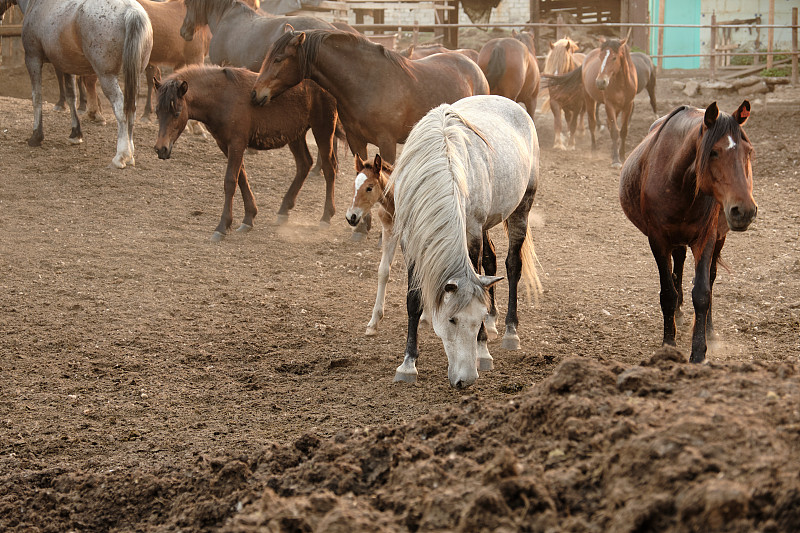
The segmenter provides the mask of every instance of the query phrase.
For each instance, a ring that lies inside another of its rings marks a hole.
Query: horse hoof
[[[371,326],[367,326],[365,333],[365,336],[369,337],[373,337],[377,335],[378,331],[376,327]]]
[[[489,357],[490,358],[477,358],[477,371],[489,371],[494,369],[493,362],[493,358]]]
[[[320,220],[319,224],[319,228],[324,229],[330,228],[331,226],[330,222],[328,221]]]
[[[67,110],[65,106],[60,104],[54,104],[53,109],[55,111],[65,111]]]
[[[112,160],[111,165],[113,167],[119,169],[124,169],[126,165],[125,161],[121,156],[117,156]]]
[[[621,169],[623,165],[619,162],[615,162],[611,164],[611,167],[615,169]]]
[[[503,339],[502,344],[502,348],[508,350],[516,350],[520,349],[520,338],[516,335],[510,336],[506,335]]]
[[[398,382],[415,383],[417,378],[417,372],[411,373],[401,372],[399,369],[394,376],[394,382]]]
[[[43,139],[39,137],[32,137],[28,139],[27,144],[31,147],[40,147],[42,144]]]
[[[366,236],[366,234],[365,233],[354,231],[351,236],[351,241],[355,242],[359,242],[363,240]]]
[[[279,225],[283,225],[287,223],[289,219],[288,215],[279,214],[277,217],[277,224]]]
[[[225,237],[225,234],[221,232],[217,231],[216,231],[212,234],[211,238],[211,242],[218,242],[222,241]]]
[[[81,137],[69,137],[68,140],[69,143],[73,145],[77,145],[83,143],[83,138]]]
[[[243,223],[236,230],[237,233],[246,233],[252,230],[254,226]]]

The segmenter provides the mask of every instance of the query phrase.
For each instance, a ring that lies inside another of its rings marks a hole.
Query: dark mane
[[[320,47],[329,39],[337,39],[352,43],[361,48],[374,51],[384,56],[393,65],[411,75],[408,66],[410,61],[398,53],[387,49],[383,45],[373,42],[361,35],[339,30],[314,29],[305,31],[306,39],[300,47],[301,52],[297,54],[304,76],[308,75],[308,67],[316,62]],[[284,50],[290,40],[297,35],[297,32],[286,32],[274,42],[269,58]]]
[[[610,49],[615,52],[619,51],[621,47],[621,42],[616,39],[608,39],[602,43],[600,48],[601,50]]]
[[[734,142],[738,144],[743,138],[747,140],[737,120],[732,116],[720,111],[718,117],[713,126],[706,131],[700,144],[698,156],[698,173],[703,174],[707,171],[713,147],[719,140],[728,135],[730,135]]]
[[[563,88],[564,91],[574,92],[582,97],[583,92],[582,69],[582,65],[565,74],[557,76],[552,74],[542,74],[542,88]]]
[[[223,12],[229,9],[234,9],[245,10],[256,15],[256,11],[248,5],[239,0],[189,0],[186,2],[197,6],[197,10],[207,13],[219,10]]]
[[[191,88],[192,84],[192,80],[201,77],[207,77],[215,75],[224,75],[227,79],[240,86],[244,86],[248,87],[252,85],[253,79],[246,76],[249,71],[245,69],[210,65],[189,65],[175,72],[167,77],[163,82],[157,93],[156,106],[163,109],[168,108],[177,96],[178,88],[183,81],[187,81]]]

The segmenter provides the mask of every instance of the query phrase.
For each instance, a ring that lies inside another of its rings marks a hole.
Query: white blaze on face
[[[607,50],[600,67],[600,72],[603,72],[606,66],[607,61],[611,51]]]
[[[732,136],[730,135],[728,135],[728,141],[729,143],[727,147],[727,150],[730,150],[736,147],[736,144],[732,138]]]
[[[360,173],[356,176],[355,181],[355,192],[357,193],[358,191],[364,183],[368,178],[367,177],[364,173]]]

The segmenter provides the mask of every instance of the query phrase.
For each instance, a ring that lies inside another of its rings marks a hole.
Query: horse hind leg
[[[677,292],[678,297],[676,307],[675,313],[676,325],[683,325],[684,319],[684,314],[682,309],[683,299],[683,273],[687,249],[684,245],[679,247],[674,249],[672,253],[673,265],[672,274],[673,284]]]
[[[487,276],[495,276],[497,269],[496,253],[494,245],[488,233],[489,232],[483,232],[482,265],[484,272]],[[492,340],[498,337],[498,331],[496,326],[498,313],[496,305],[495,294],[495,289],[492,285],[489,289],[490,301],[490,308],[487,316],[484,322],[486,329],[488,339]]]
[[[245,214],[241,224],[236,233],[248,233],[253,227],[254,223],[254,219],[258,211],[256,204],[254,195],[250,187],[245,168],[242,162],[238,176],[238,183],[241,196],[243,201]]]
[[[111,165],[120,169],[124,168],[128,162],[133,163],[132,143],[130,139],[129,134],[132,128],[129,128],[128,119],[124,110],[124,100],[122,91],[118,83],[116,76],[112,75],[99,76],[99,82],[104,93],[110,102],[118,126],[117,135],[117,143],[116,154],[112,161]]]
[[[72,144],[79,144],[83,142],[83,137],[79,118],[76,107],[76,97],[75,90],[76,76],[72,75],[65,75],[64,80],[66,99],[71,115],[71,132],[69,138],[69,142]]]
[[[78,80],[78,85],[81,90],[83,103],[83,107],[86,111],[86,118],[95,123],[101,125],[105,125],[106,121],[101,112],[101,107],[99,98],[97,92],[97,76],[81,76]]]
[[[517,332],[518,324],[518,290],[519,282],[522,276],[523,259],[522,252],[525,239],[529,237],[528,222],[528,216],[533,203],[534,191],[528,191],[522,201],[505,223],[509,241],[508,251],[506,259],[506,269],[509,287],[508,310],[505,321],[506,327],[502,343],[503,348],[509,350],[516,350],[520,348],[520,340]],[[529,268],[536,268],[533,264]]]
[[[59,70],[55,68],[55,75],[58,83],[59,89],[59,100],[53,105],[53,110],[59,111],[63,111],[67,110],[65,92],[64,79],[65,75]]]
[[[654,238],[649,238],[650,246],[658,268],[660,284],[660,302],[663,318],[663,336],[662,345],[667,345],[676,346],[676,331],[675,314],[678,304],[678,293],[674,284],[670,252],[663,249]]]
[[[412,383],[416,381],[418,373],[416,366],[416,361],[419,355],[418,340],[418,330],[420,318],[422,312],[421,297],[420,289],[411,288],[407,292],[407,312],[408,318],[407,341],[402,364],[396,370],[394,378],[395,383],[399,381]],[[414,268],[413,263],[408,266],[408,287],[414,287],[414,282],[413,278]]]
[[[297,139],[289,143],[289,147],[295,159],[296,173],[294,178],[282,201],[278,214],[277,220],[279,224],[284,224],[288,221],[289,211],[294,208],[298,194],[307,177],[311,167],[312,159],[306,142],[305,133]]]
[[[42,117],[42,60],[34,54],[25,54],[25,61],[31,82],[34,123],[33,133],[27,142],[29,146],[34,147],[41,146],[44,138],[43,130]]]

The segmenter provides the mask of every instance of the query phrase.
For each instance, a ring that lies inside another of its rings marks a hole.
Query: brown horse
[[[658,115],[655,88],[656,90],[656,70],[651,58],[648,55],[641,52],[632,52],[631,56],[637,73],[638,93],[647,90],[650,103],[654,113]]]
[[[592,150],[596,149],[595,129],[597,103],[603,103],[605,108],[608,128],[612,139],[612,167],[621,168],[624,158],[626,141],[629,123],[634,107],[634,98],[638,91],[638,79],[636,70],[625,38],[621,40],[611,39],[603,41],[601,47],[588,54],[581,68],[582,81],[585,92],[586,107],[592,141]],[[618,123],[618,117],[621,113],[621,127]]]
[[[634,150],[622,168],[620,186],[620,201],[625,214],[647,237],[658,267],[661,291],[660,300],[664,323],[663,345],[675,345],[676,327],[675,318],[683,301],[682,277],[687,245],[691,248],[695,261],[694,286],[692,292],[695,320],[690,361],[698,363],[705,359],[707,348],[706,337],[713,334],[711,307],[713,286],[721,250],[729,230],[745,231],[757,214],[757,206],[752,196],[753,184],[751,163],[754,148],[742,128],[750,113],[750,104],[746,99],[732,115],[721,113],[714,102],[704,110],[683,105],[654,123],[645,139]]]
[[[413,60],[419,59],[438,53],[459,53],[469,58],[477,63],[479,52],[473,49],[450,49],[438,43],[428,43],[430,44],[418,45],[412,45],[404,50],[399,52],[403,56]]]
[[[536,56],[533,35],[529,32],[518,32],[513,29],[511,38],[498,38],[488,41],[479,52],[478,64],[485,74],[490,87],[491,94],[503,96],[525,105],[532,120],[536,110],[537,99],[540,88],[540,72]]]
[[[548,98],[543,105],[543,113],[548,106],[552,112],[554,120],[554,149],[566,149],[562,139],[561,111],[563,110],[570,134],[568,144],[570,148],[575,148],[575,132],[578,118],[585,110],[585,101],[581,92],[573,91],[565,91],[558,85],[551,87],[549,83],[549,78],[565,74],[573,71],[581,65],[584,58],[583,54],[577,54],[578,44],[567,37],[550,44],[550,51],[545,59],[543,88],[548,89]]]
[[[326,185],[326,200],[320,225],[327,226],[335,212],[334,199],[334,184],[337,166],[332,144],[337,118],[336,105],[332,96],[312,82],[302,83],[268,105],[254,108],[250,103],[250,93],[257,74],[245,69],[197,66],[188,66],[169,76],[158,88],[156,112],[159,122],[159,131],[155,149],[160,159],[169,159],[174,144],[190,119],[198,120],[205,125],[228,160],[224,184],[225,200],[220,221],[212,237],[215,242],[224,238],[232,223],[232,203],[237,181],[244,201],[245,215],[241,226],[237,231],[245,232],[251,230],[257,210],[243,162],[244,150],[249,147],[261,150],[270,150],[288,145],[295,158],[296,174],[278,212],[278,222],[285,222],[311,167],[311,158],[306,141],[306,133],[311,128],[319,148]]]
[[[263,105],[304,79],[312,79],[334,95],[350,149],[363,158],[367,157],[367,143],[377,145],[384,160],[394,163],[397,144],[404,142],[414,124],[431,109],[443,103],[454,102],[466,96],[488,93],[488,83],[477,64],[460,54],[435,54],[414,62],[359,35],[333,30],[312,30],[307,32],[288,31],[276,41],[265,60],[252,92],[253,103]]]

